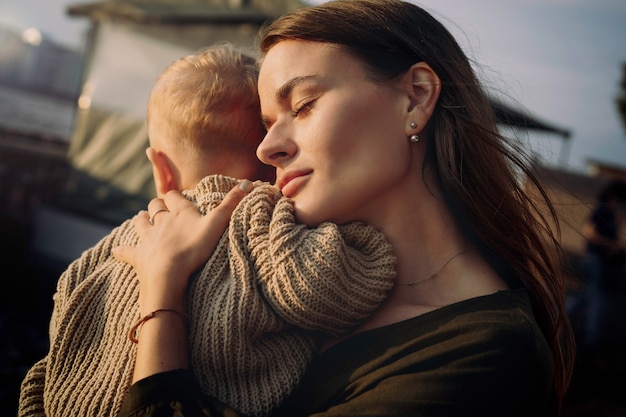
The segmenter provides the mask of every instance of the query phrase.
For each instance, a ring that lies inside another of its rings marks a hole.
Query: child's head
[[[237,178],[258,179],[273,182],[274,169],[257,160],[255,152],[265,133],[260,117],[260,110],[257,88],[258,67],[256,59],[228,42],[203,49],[170,64],[158,78],[150,95],[147,113],[147,122],[150,144],[147,154],[153,166],[157,194],[163,194],[171,189],[191,189],[204,177],[211,174],[221,174]]]

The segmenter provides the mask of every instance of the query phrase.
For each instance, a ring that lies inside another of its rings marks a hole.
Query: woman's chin
[[[321,217],[322,212],[319,208],[307,207],[306,205],[300,204],[296,201],[294,204],[294,209],[296,221],[300,224],[306,225],[310,227],[315,227],[328,219]]]
[[[312,227],[318,226],[320,222],[315,221],[315,217],[310,215],[310,213],[303,212],[296,209],[295,212],[295,216],[297,223]]]

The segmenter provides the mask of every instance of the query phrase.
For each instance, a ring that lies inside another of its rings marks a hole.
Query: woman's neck
[[[376,311],[351,334],[341,338],[328,341],[325,348],[356,333],[391,324],[421,315],[447,305],[467,299],[492,293],[508,287],[489,265],[477,249],[473,248],[463,236],[450,212],[441,199],[435,199],[430,193],[426,196],[409,196],[404,203],[396,201],[395,210],[378,228],[383,232],[392,245],[397,261],[396,267],[397,271],[396,283],[386,299]],[[412,281],[420,281],[413,285],[403,285]],[[433,271],[437,272],[432,278],[426,279]],[[420,201],[419,205],[414,201]]]

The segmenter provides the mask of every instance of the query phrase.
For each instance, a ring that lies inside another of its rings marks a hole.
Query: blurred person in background
[[[582,261],[583,270],[585,277],[581,290],[577,293],[570,296],[567,301],[568,314],[572,317],[580,313],[583,317],[582,334],[579,341],[579,347],[592,356],[598,354],[605,340],[605,324],[609,300],[608,293],[617,280],[626,258],[625,244],[621,239],[620,230],[623,221],[622,216],[623,205],[626,200],[626,181],[613,180],[603,187],[597,197],[597,203],[583,225],[582,234],[586,241],[586,246]]]

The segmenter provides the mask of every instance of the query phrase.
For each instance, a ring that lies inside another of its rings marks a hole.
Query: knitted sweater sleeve
[[[395,258],[391,246],[382,234],[370,226],[357,222],[340,226],[330,223],[325,223],[313,228],[296,223],[293,203],[287,198],[281,196],[275,187],[266,186],[255,188],[256,198],[246,198],[234,214],[242,217],[245,212],[249,218],[239,220],[249,225],[247,233],[253,261],[260,272],[260,283],[263,292],[277,314],[286,321],[303,329],[324,331],[336,335],[346,332],[373,312],[385,298],[392,286],[395,275]],[[268,205],[276,204],[272,212],[262,207]]]
[[[28,371],[24,379],[21,384],[20,391],[20,395],[18,409],[18,417],[46,417],[43,401],[45,381],[46,361],[45,357],[32,366]]]
[[[74,260],[62,274],[57,282],[56,291],[53,297],[54,304],[49,327],[49,332],[51,344],[57,333],[59,317],[61,313],[67,307],[67,302],[78,286],[108,259],[112,256],[111,253],[112,248],[119,245],[133,245],[137,243],[134,241],[127,242],[119,239],[129,236],[129,230],[133,228],[131,220],[126,220],[92,247],[84,251],[78,259]]]
[[[51,357],[52,348],[56,345],[59,338],[59,333],[63,327],[62,322],[68,317],[72,317],[75,313],[75,308],[72,303],[81,286],[90,285],[89,280],[110,258],[112,247],[123,244],[136,244],[134,240],[128,240],[128,236],[136,236],[130,232],[132,225],[130,220],[113,229],[111,233],[100,240],[97,244],[83,252],[79,258],[73,261],[61,275],[57,283],[56,291],[53,297],[54,302],[49,327],[50,350],[45,357],[41,359],[28,370],[21,384],[18,408],[18,416],[22,417],[31,416],[45,416],[44,399],[51,383],[46,381],[47,373],[57,360]],[[72,334],[68,336],[61,336],[72,338]]]

